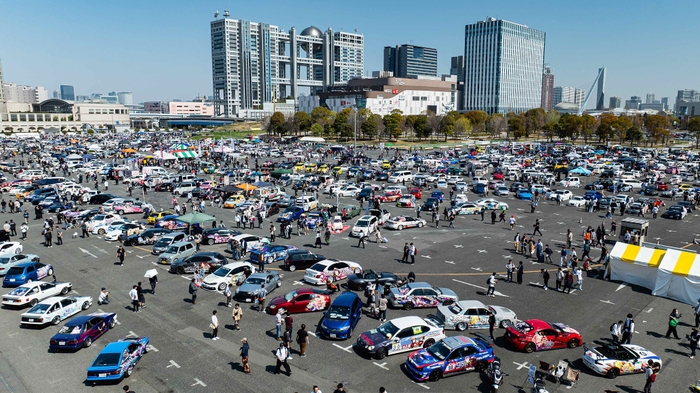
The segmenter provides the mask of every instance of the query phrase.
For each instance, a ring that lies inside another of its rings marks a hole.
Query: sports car
[[[347,285],[349,289],[361,291],[365,289],[368,284],[379,284],[383,286],[388,285],[395,285],[398,281],[398,277],[392,273],[386,272],[382,272],[378,273],[371,269],[365,272],[348,276]]]
[[[513,325],[508,326],[504,335],[507,341],[512,345],[515,350],[530,353],[537,351],[562,348],[575,348],[583,343],[582,337],[579,332],[572,328],[561,323],[550,323],[536,319],[532,319],[519,322]]]
[[[126,238],[123,243],[124,246],[139,245],[150,245],[155,244],[163,235],[173,232],[169,230],[162,228],[151,228],[140,233],[131,235]]]
[[[277,272],[272,271],[260,272],[251,274],[236,290],[233,297],[237,300],[249,303],[254,302],[260,289],[263,285],[268,294],[276,288],[280,287],[282,283],[280,275]]]
[[[427,348],[415,351],[408,356],[405,365],[410,376],[417,381],[437,381],[443,377],[471,371],[484,371],[495,358],[492,346],[483,340],[461,336],[454,336],[446,338]]]
[[[69,282],[44,282],[36,281],[24,284],[14,289],[3,296],[2,304],[8,306],[20,307],[28,304],[32,306],[49,297],[60,295],[65,295],[72,290],[72,284]]]
[[[34,261],[39,261],[39,257],[34,254],[23,254],[5,253],[0,255],[0,275],[4,275],[14,266],[22,263]]]
[[[103,235],[108,232],[113,231],[118,227],[123,224],[130,222],[128,219],[117,219],[107,223],[100,224],[98,225],[94,225],[91,231],[92,234]]]
[[[188,224],[177,220],[175,220],[181,216],[178,215],[169,215],[162,218],[155,223],[154,228],[163,228],[171,230],[184,229],[188,228]]]
[[[169,270],[170,273],[181,274],[195,273],[203,270],[209,273],[228,263],[228,259],[225,256],[218,252],[203,251],[205,252],[198,252],[187,257],[178,259],[171,263]]]
[[[356,342],[356,347],[362,351],[378,359],[382,359],[388,355],[414,350],[420,348],[426,348],[434,344],[435,342],[445,338],[444,330],[437,325],[432,321],[415,316],[405,316],[407,317],[396,318],[384,323],[377,328],[362,333]]]
[[[31,254],[24,255],[20,254],[16,254],[15,257],[25,257],[33,262],[25,262],[17,264],[8,269],[3,281],[3,287],[16,287],[29,282],[41,280],[42,278],[53,275],[53,270],[52,265],[39,262],[38,256]]]
[[[98,214],[92,217],[90,221],[92,227],[104,226],[108,225],[115,220],[120,218],[118,214],[114,213],[104,213],[102,214]]]
[[[305,270],[304,281],[305,281],[313,285],[321,285],[326,283],[330,278],[333,282],[345,279],[350,275],[354,273],[357,274],[362,273],[362,268],[358,263],[347,261],[342,261],[334,259],[326,259],[315,264]]]
[[[89,296],[72,296],[68,297],[51,297],[40,302],[21,315],[21,325],[45,325],[49,323],[56,325],[61,321],[83,310],[87,310],[92,304],[93,298]]]
[[[379,201],[383,203],[386,202],[394,202],[400,199],[402,196],[401,192],[397,190],[398,191],[388,191],[381,195],[377,195],[374,199]]]
[[[104,235],[104,240],[109,241],[116,241],[123,234],[127,237],[133,235],[137,235],[142,232],[146,230],[146,228],[143,224],[135,222],[131,222],[115,226],[117,227],[110,226],[108,232]]]
[[[505,327],[518,320],[516,314],[511,310],[507,308],[498,306],[486,305],[479,301],[473,300],[462,300],[447,306],[438,306],[437,315],[430,318],[446,329],[462,331],[469,329],[484,329],[489,328],[489,316],[492,312],[496,319],[496,326]]]
[[[644,373],[649,366],[648,364],[649,360],[653,360],[653,368],[656,370],[661,369],[662,361],[659,356],[648,350],[640,346],[631,344],[606,344],[601,347],[593,348],[583,345],[584,351],[582,358],[585,365],[598,374],[606,376],[610,378],[615,378],[622,374]]]
[[[268,257],[272,257],[273,262],[285,260],[289,251],[298,250],[298,247],[289,245],[274,245],[270,244],[263,247],[251,250],[249,254],[250,260],[257,264],[260,252],[262,252],[264,257],[265,262],[267,263]]]
[[[481,207],[474,203],[470,203],[468,202],[460,205],[456,209],[456,213],[459,215],[471,215],[480,213]]]
[[[409,190],[409,194],[414,195],[416,199],[421,199],[422,197],[422,192],[420,188],[418,187],[411,187]]]
[[[95,382],[102,381],[118,381],[131,375],[136,365],[143,355],[148,352],[149,337],[144,337],[140,338],[124,338],[106,345],[87,370],[87,381]]]
[[[486,210],[508,210],[509,208],[508,204],[504,202],[501,202],[491,198],[481,198],[474,202],[479,206],[483,206]]]
[[[397,201],[396,206],[399,207],[414,208],[416,205],[415,196],[411,194],[407,194],[409,195],[404,195]]]
[[[174,213],[170,211],[157,211],[159,212],[154,212],[150,213],[147,219],[148,224],[155,224],[155,222],[166,216],[171,215]]]
[[[291,206],[287,208],[280,214],[276,220],[278,222],[285,222],[296,221],[305,211],[303,207],[295,206]]]
[[[117,313],[93,313],[88,315],[75,317],[68,322],[50,339],[49,350],[76,350],[82,347],[86,348],[91,346],[94,340],[98,338],[117,324]]]
[[[402,230],[406,228],[412,228],[416,227],[420,228],[426,225],[426,220],[409,216],[395,216],[386,221],[384,225],[386,228],[393,229]]]
[[[459,300],[455,292],[447,288],[434,287],[425,282],[412,282],[400,287],[390,289],[389,304],[393,307],[401,307],[409,311],[414,308],[437,307],[440,305],[449,305]]]
[[[683,206],[677,205],[673,205],[668,208],[661,216],[663,218],[682,220],[687,215],[687,211],[686,210]]]
[[[126,214],[139,213],[143,213],[146,208],[150,211],[153,211],[153,205],[149,204],[142,201],[136,201],[134,202],[129,202],[122,204],[116,204],[111,208],[115,211],[120,215]]]
[[[18,254],[22,252],[23,250],[23,245],[19,242],[9,241],[11,242],[6,242],[0,243],[0,255],[7,254]]]
[[[216,227],[218,228],[210,228],[205,230],[202,234],[202,243],[204,244],[211,245],[223,243],[227,243],[233,236],[241,234],[239,232],[230,230],[226,228]]]
[[[266,312],[271,315],[276,314],[280,308],[292,313],[302,313],[326,310],[329,306],[331,302],[331,298],[328,291],[314,288],[299,288],[288,293],[283,296],[279,296],[272,299],[266,308]]]
[[[306,222],[307,226],[311,229],[315,229],[317,225],[321,225],[323,219],[320,212],[311,212],[309,213],[305,213],[304,221]]]
[[[515,196],[517,199],[528,200],[532,200],[533,198],[533,194],[528,190],[524,188],[521,188],[516,191]]]

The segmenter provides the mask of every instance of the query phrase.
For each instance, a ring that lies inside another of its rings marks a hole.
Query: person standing
[[[364,232],[360,232],[357,247],[358,248],[359,248],[361,244],[363,249],[365,248],[365,236]],[[318,239],[320,239],[320,233],[317,233]]]
[[[691,359],[695,357],[697,348],[698,347],[698,343],[700,340],[700,332],[698,332],[698,328],[694,327],[692,329],[692,333],[686,337],[689,339],[689,345],[691,350],[691,354],[689,356]]]
[[[581,267],[577,267],[579,268],[575,268],[577,285],[579,290],[582,290],[583,276],[583,271]]]
[[[488,289],[486,295],[488,297],[495,297],[494,293],[495,291],[495,287],[497,279],[496,278],[496,272],[493,272],[491,276],[487,279]]]
[[[509,260],[505,267],[506,267],[507,273],[507,282],[513,282],[513,273],[516,268],[511,258]]]
[[[403,250],[403,255],[401,261],[401,263],[406,263],[408,262],[409,252],[409,247],[408,243],[405,243]],[[700,305],[700,302],[699,303]]]
[[[523,263],[521,260],[517,268],[517,275],[516,273],[517,278],[517,282],[518,284],[522,284],[523,279],[524,269]]]
[[[511,232],[513,230],[516,223],[516,219],[515,219],[514,215],[512,215],[509,220],[509,224]]]
[[[565,293],[569,294],[572,288],[574,279],[573,278],[573,273],[569,270],[568,270],[563,274],[565,275],[564,280],[564,287],[562,292]]]
[[[232,285],[230,282],[226,287],[224,291],[224,294],[226,298],[226,307],[231,307],[232,295],[232,290],[231,292]]]
[[[676,339],[679,339],[678,332],[677,334],[677,329],[678,321],[681,316],[681,315],[678,309],[674,308],[670,314],[669,317],[668,328],[665,337],[670,339],[670,335],[673,334]]]
[[[495,225],[496,221],[497,215],[495,210],[492,210],[491,215],[492,226],[493,225]]]
[[[542,268],[541,271],[541,275],[543,279],[544,283],[543,288],[544,290],[548,290],[548,282],[550,278],[550,275],[546,268]]]
[[[489,325],[489,336],[492,341],[496,340],[495,339],[493,335],[494,330],[496,323],[496,319],[494,313],[490,312],[489,313],[488,321]]]
[[[281,332],[282,334],[282,324],[283,320],[282,313],[282,309],[278,309],[278,311],[275,316],[276,337],[277,341],[282,341]]]
[[[316,231],[316,234],[314,248],[322,248],[322,242],[320,229]],[[362,242],[363,240],[363,234],[361,232],[360,236]],[[363,242],[363,246],[364,248],[364,244]],[[358,246],[359,248],[359,243]]]
[[[698,299],[698,301],[694,309],[695,319],[695,326],[696,328],[700,328],[700,299]]]
[[[139,306],[139,302],[137,289],[137,285],[134,285],[129,293],[129,296],[132,302],[132,306],[133,312],[138,312],[140,311]]]
[[[157,275],[152,275],[154,276],[149,277],[149,283],[151,288],[151,292],[155,297],[155,289],[157,285],[158,281],[158,279]]]
[[[258,271],[260,272],[264,272],[265,268],[265,258],[264,253],[262,249],[260,249],[258,255],[257,259],[258,265]]]
[[[289,312],[287,311],[285,314],[284,320],[285,328],[286,330],[290,331],[290,334],[292,334],[293,330],[293,318]]]
[[[140,306],[141,310],[143,308],[145,308],[145,297],[143,293],[142,284],[143,283],[139,282],[137,284],[137,293]]]
[[[17,234],[16,227],[16,223],[11,219],[9,223],[10,231],[10,236],[16,236]]]
[[[619,320],[617,323],[613,323],[611,326],[611,332],[612,340],[614,344],[619,344],[622,333],[622,331],[623,321]]]
[[[242,345],[240,349],[240,353],[241,361],[243,368],[243,372],[247,374],[251,374],[251,371],[248,363],[249,361],[249,346],[247,342],[247,338],[243,338],[241,341]]]
[[[265,288],[265,284],[263,283],[258,291],[258,297],[257,295],[258,305],[258,312],[263,312],[265,308],[265,300],[267,295],[267,291]]]
[[[556,290],[559,291],[562,289],[562,283],[565,277],[564,272],[563,272],[561,267],[559,267],[556,273],[555,280],[556,278]]]
[[[242,317],[242,310],[239,304],[240,303],[236,303],[232,311],[232,316],[234,323],[234,329],[238,331],[240,331],[240,321]]]
[[[280,374],[280,368],[283,366],[288,376],[291,376],[291,370],[287,362],[289,354],[288,350],[284,343],[280,343],[279,347],[275,353],[276,359],[276,363],[275,374]]]
[[[190,282],[189,287],[189,293],[191,296],[192,304],[197,304],[197,294],[198,288],[196,284],[194,277]]]
[[[415,264],[415,255],[417,254],[417,250],[414,244],[411,242],[409,246],[409,254],[411,258],[411,263],[412,265]]]
[[[388,301],[383,293],[381,293],[380,296],[378,310],[379,308],[379,318],[380,322],[385,322],[386,320],[386,314],[388,305]]]
[[[123,266],[123,264],[125,256],[125,251],[123,247],[124,246],[119,246],[118,250],[117,251],[116,256],[119,260],[120,264],[120,266]]]
[[[520,246],[520,235],[518,231],[515,236],[513,240],[514,249],[517,254]]]
[[[306,349],[309,342],[309,335],[306,329],[306,325],[302,324],[300,329],[297,331],[296,340],[297,344],[299,344],[300,348],[300,356],[302,357],[306,357]]]
[[[654,365],[653,360],[650,359],[647,364],[646,371],[645,369],[646,382],[644,388],[643,393],[651,393],[652,384],[655,382],[656,378],[656,370],[654,370]]]
[[[633,314],[627,314],[627,317],[624,323],[622,331],[622,337],[621,344],[630,344],[632,336],[635,330],[635,323],[633,319]]]
[[[217,315],[217,310],[213,310],[211,320],[210,327],[212,330],[212,340],[217,340],[219,339],[218,335],[219,323]]]
[[[566,237],[567,247],[565,248],[572,248],[573,234],[571,230],[569,229],[567,229],[567,233]]]
[[[28,232],[28,226],[26,222],[21,225],[21,240],[26,240],[27,230]]]
[[[57,226],[55,229],[56,231],[57,245],[62,245],[63,243],[63,234],[61,230]]]

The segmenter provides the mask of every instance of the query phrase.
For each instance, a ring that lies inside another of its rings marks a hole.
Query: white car
[[[331,224],[331,230],[336,231],[341,231],[343,228],[343,221],[341,216],[334,216],[333,220]]]
[[[247,234],[240,234],[231,238],[241,244],[245,243],[246,250],[247,252],[264,246],[271,243],[268,238],[255,235]],[[227,242],[227,251],[231,252],[230,246],[232,242]]]
[[[653,366],[658,370],[662,365],[662,361],[659,356],[648,350],[640,346],[631,344],[612,344],[595,348],[584,345],[584,352],[582,359],[585,365],[598,374],[603,375],[611,379],[623,374],[644,374],[650,360],[653,362]]]
[[[245,281],[246,277],[245,273],[247,269],[253,274],[256,270],[252,264],[248,262],[234,262],[225,265],[219,268],[213,273],[206,276],[202,281],[201,288],[206,290],[213,291],[223,292],[226,287],[229,283],[236,285],[239,285]]]
[[[355,186],[346,186],[341,189],[336,191],[336,194],[342,197],[355,197],[361,190],[361,189]]]
[[[304,280],[306,282],[313,285],[321,285],[326,283],[329,278],[334,282],[337,281],[342,280],[353,274],[360,274],[363,270],[361,266],[357,263],[349,261],[342,261],[334,259],[326,259],[316,263],[305,271]]]
[[[570,177],[572,178],[567,177],[559,182],[560,187],[561,186],[568,187],[580,187],[581,185],[579,178],[575,177]]]
[[[586,203],[587,201],[581,196],[575,196],[569,200],[566,205],[569,206],[579,207],[583,207]]]
[[[32,306],[45,299],[54,296],[61,295],[65,295],[72,290],[72,284],[69,282],[48,282],[34,281],[19,286],[3,296],[2,304],[8,306],[20,307],[28,304]]]
[[[510,194],[509,188],[505,186],[499,186],[493,193],[494,195],[499,196],[509,196]]]
[[[0,255],[3,254],[18,254],[22,252],[23,250],[23,245],[19,242],[3,242],[5,243],[0,243]]]
[[[129,222],[129,220],[122,219],[118,219],[110,222],[97,225],[93,226],[91,233],[96,234],[103,235],[114,230],[117,227],[121,225]]]
[[[379,219],[375,216],[369,215],[365,215],[358,218],[351,231],[351,236],[358,237],[362,234],[366,237],[375,232],[377,228]]]
[[[453,197],[453,201],[455,202],[455,205],[460,203],[467,202],[468,202],[468,196],[465,194],[457,194]]]
[[[468,186],[466,182],[460,180],[455,183],[454,188],[457,191],[466,191],[468,188]]]
[[[573,193],[571,191],[567,190],[556,190],[549,193],[547,194],[550,195],[548,199],[551,200],[556,201],[557,199],[563,202],[567,201],[573,197]]]
[[[42,301],[34,306],[25,313],[21,314],[21,325],[45,325],[49,323],[57,325],[62,321],[83,310],[87,310],[92,304],[92,297],[86,296],[73,296],[69,297],[52,297]]]
[[[437,188],[444,189],[448,188],[448,184],[447,181],[443,180],[438,180],[436,184]]]
[[[483,207],[487,210],[509,210],[509,206],[506,202],[501,202],[492,198],[481,198],[474,202],[479,206]]]
[[[447,179],[447,183],[451,185],[455,185],[457,182],[462,181],[462,178],[459,176],[449,176]]]
[[[92,217],[90,221],[90,225],[94,226],[92,227],[103,225],[107,225],[111,223],[113,221],[117,219],[120,219],[120,216],[116,213],[105,213],[103,214],[98,214]]]
[[[416,218],[412,216],[395,216],[389,220],[384,224],[386,228],[390,229],[401,230],[408,228],[413,228],[415,227],[420,228],[426,225],[426,220],[420,218]]]
[[[446,329],[462,331],[469,329],[484,329],[489,328],[489,314],[493,313],[496,318],[496,326],[505,327],[518,320],[514,311],[504,307],[483,304],[481,301],[473,300],[461,300],[450,305],[438,305],[437,313],[433,320]]]

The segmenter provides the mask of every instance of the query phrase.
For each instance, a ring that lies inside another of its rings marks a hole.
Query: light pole
[[[357,105],[353,105],[354,113],[354,133],[353,152],[353,157],[355,154],[356,144],[357,124],[357,111],[358,113]]]

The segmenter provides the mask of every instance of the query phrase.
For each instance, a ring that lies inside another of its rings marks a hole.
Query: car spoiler
[[[444,328],[445,324],[443,319],[439,318],[436,314],[430,314],[423,318],[427,321],[432,323],[441,328]]]
[[[485,348],[493,346],[493,342],[484,334],[480,332],[477,332],[473,334],[477,337],[477,339],[473,339],[483,345]]]

